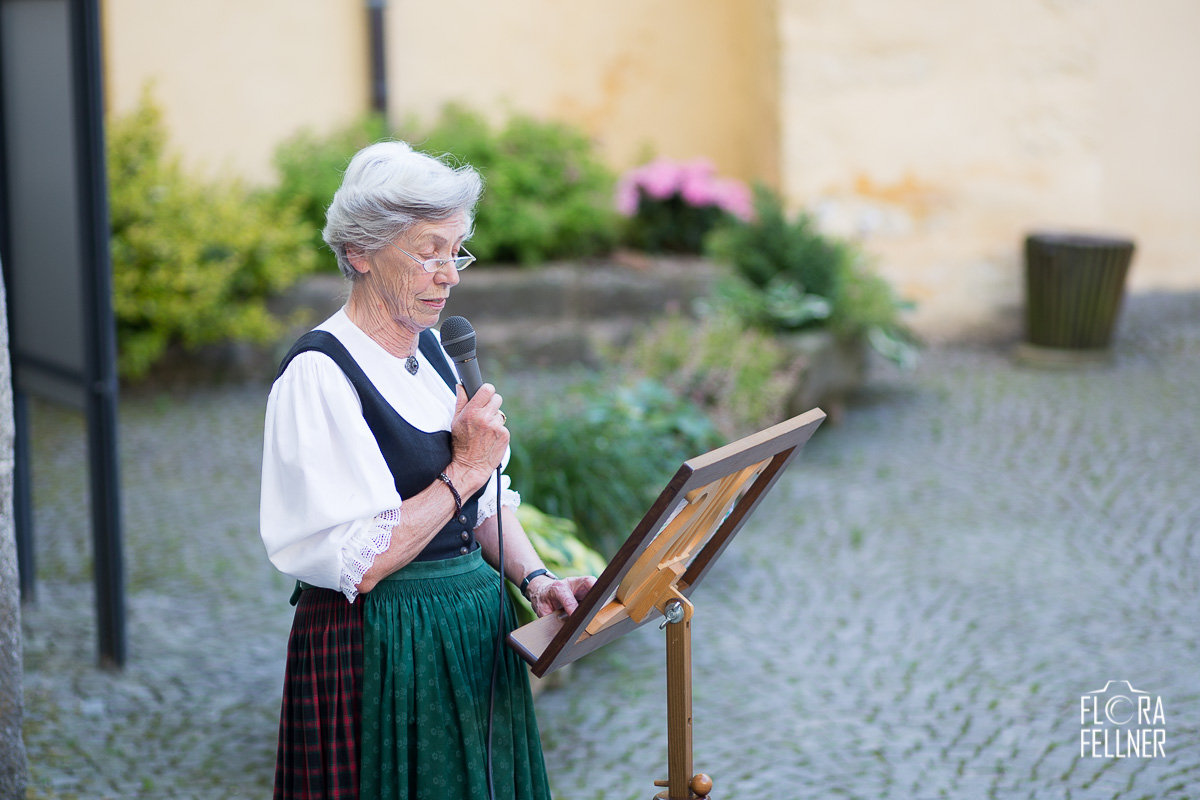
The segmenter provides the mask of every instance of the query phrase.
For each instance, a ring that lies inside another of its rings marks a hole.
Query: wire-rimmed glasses
[[[439,271],[445,264],[452,264],[457,271],[461,271],[477,259],[464,247],[460,245],[460,250],[466,254],[447,259],[437,258],[421,259],[404,250],[394,243],[388,243],[421,265],[425,272],[432,273]]]

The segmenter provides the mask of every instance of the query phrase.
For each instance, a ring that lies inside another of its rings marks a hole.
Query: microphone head
[[[440,329],[442,347],[454,362],[459,362],[476,357],[476,334],[470,322],[461,316],[452,316],[444,320]]]

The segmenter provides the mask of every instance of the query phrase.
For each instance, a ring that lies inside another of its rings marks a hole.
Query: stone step
[[[442,319],[455,314],[469,319],[479,335],[480,355],[513,368],[600,364],[606,348],[618,347],[628,341],[638,327],[671,312],[690,313],[696,301],[709,293],[717,275],[717,267],[699,258],[643,258],[636,266],[616,261],[591,261],[569,264],[551,264],[534,268],[504,267],[474,267],[464,272],[460,283],[454,288]],[[278,311],[306,310],[313,325],[332,314],[345,302],[348,286],[339,275],[318,275],[305,279],[273,306]]]

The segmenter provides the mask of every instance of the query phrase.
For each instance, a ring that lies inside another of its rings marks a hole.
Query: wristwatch
[[[544,575],[548,577],[552,580],[558,580],[558,577],[548,570],[544,568],[531,571],[523,580],[520,585],[520,593],[528,600],[527,590],[529,585],[532,580],[540,576]]]

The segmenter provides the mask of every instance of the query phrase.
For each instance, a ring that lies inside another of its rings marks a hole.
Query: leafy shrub
[[[611,251],[617,239],[617,218],[610,205],[614,177],[594,154],[592,144],[582,133],[564,124],[537,121],[527,116],[515,115],[497,133],[478,115],[453,105],[447,108],[434,126],[424,133],[414,131],[405,138],[430,154],[450,153],[456,160],[473,165],[483,175],[486,189],[476,215],[476,232],[469,249],[483,262],[517,262],[527,265],[554,259],[586,257]]]
[[[342,180],[343,174],[352,156],[363,147],[386,138],[386,128],[382,115],[372,114],[363,117],[325,136],[318,136],[310,130],[304,130],[282,143],[275,151],[273,160],[280,179],[275,193],[278,203],[297,207],[310,233],[310,246],[313,252],[327,255],[320,263],[336,270],[336,262],[322,239],[326,211]]]
[[[634,247],[651,252],[701,253],[704,237],[728,217],[749,220],[752,214],[750,192],[741,181],[716,177],[714,165],[704,158],[682,163],[660,158],[624,173],[617,185],[617,209],[629,219],[625,236],[627,242]]]
[[[755,217],[752,221],[732,220],[722,225],[707,241],[708,254],[733,266],[734,278],[719,283],[715,304],[753,326],[766,331],[793,331],[822,326],[843,337],[864,337],[884,355],[904,365],[915,357],[915,338],[901,322],[900,311],[904,308],[885,279],[871,271],[862,253],[851,243],[823,235],[812,218],[803,212],[789,219],[778,196],[764,187],[755,188]]]
[[[540,398],[535,407],[516,404],[518,410],[509,412],[509,426],[512,431],[512,457],[507,471],[515,487],[548,513],[573,520],[584,543],[610,557],[633,529],[682,462],[718,446],[722,440],[710,421],[692,404],[675,396],[664,386],[648,379],[628,387],[609,388],[601,377],[574,386],[555,399]]]
[[[280,335],[282,324],[267,311],[264,298],[286,287],[311,268],[314,256],[296,210],[252,193],[235,182],[204,182],[187,177],[177,162],[165,156],[166,136],[159,111],[147,94],[134,113],[112,121],[107,128],[114,300],[119,345],[118,368],[123,377],[135,378],[144,375],[175,342],[187,349],[226,340],[266,343]]]
[[[422,151],[474,166],[485,178],[485,191],[476,215],[476,232],[469,247],[483,265],[499,262],[539,263],[549,259],[586,257],[611,251],[618,236],[617,216],[609,206],[614,178],[593,152],[593,146],[583,134],[566,125],[514,115],[500,131],[493,130],[482,117],[460,107],[449,106],[428,130],[415,121],[407,124],[395,135]],[[322,138],[306,130],[280,145],[273,159],[281,177],[277,193],[281,203],[300,205],[317,253],[325,249],[320,236],[326,210],[341,181],[346,164],[361,147],[388,137],[383,120],[371,115]]]
[[[694,320],[674,315],[639,332],[618,360],[623,369],[634,374],[660,376],[669,389],[705,411],[725,437],[732,440],[784,419],[789,396],[802,365],[768,333],[749,328],[732,315],[717,313]]]

